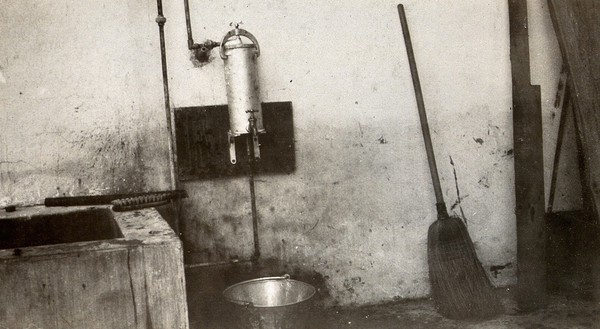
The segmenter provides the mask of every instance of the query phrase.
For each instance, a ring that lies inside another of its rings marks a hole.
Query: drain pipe
[[[256,158],[255,148],[258,144],[257,129],[256,123],[257,119],[254,115],[254,111],[250,111],[249,126],[252,135],[247,138],[247,145],[249,157],[249,186],[251,194],[251,205],[253,228],[254,249],[254,253],[252,257],[252,261],[257,261],[260,257],[259,237],[258,230],[258,217],[256,204],[255,183],[255,176],[256,170],[255,166]],[[254,140],[253,144],[255,147],[250,146],[250,140]]]
[[[166,19],[163,14],[163,9],[162,0],[157,0],[157,8],[158,14],[156,20],[159,28],[160,48],[162,68],[162,73],[164,96],[164,104],[167,122],[168,137],[169,141],[168,145],[170,176],[171,189],[175,190],[179,189],[179,183],[177,175],[177,167],[178,165],[175,140],[173,128],[174,124],[174,117],[170,102],[168,80],[168,76],[164,30]],[[175,219],[174,228],[175,232],[179,237],[180,231],[179,225],[180,225],[179,215],[180,213],[180,201],[175,200],[170,202],[175,210],[174,221]]]

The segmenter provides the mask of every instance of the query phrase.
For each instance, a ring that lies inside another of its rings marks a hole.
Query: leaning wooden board
[[[563,57],[568,70],[570,92],[575,110],[575,117],[578,127],[578,133],[582,143],[585,162],[584,183],[589,193],[589,205],[596,221],[598,222],[600,206],[600,52],[600,2],[596,0],[548,0],[551,15]]]
[[[529,41],[527,6],[527,0],[509,0],[510,52],[512,75],[513,115],[514,163],[515,175],[515,209],[517,232],[517,253],[518,273],[517,300],[520,310],[533,310],[544,307],[547,301],[546,294],[546,253],[544,188],[543,145],[543,139],[540,86],[536,85],[531,85],[529,51]]]

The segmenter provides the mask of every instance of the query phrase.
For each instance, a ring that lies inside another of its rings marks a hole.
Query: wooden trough
[[[0,328],[129,328],[170,328],[189,329],[185,289],[183,258],[181,242],[158,212],[153,208],[120,213],[113,212],[109,207],[66,207],[58,208],[33,207],[20,209],[15,212],[0,214],[0,309]]]

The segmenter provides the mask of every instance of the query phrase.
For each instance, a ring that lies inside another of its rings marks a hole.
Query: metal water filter
[[[252,34],[236,25],[234,29],[228,32],[223,38],[220,44],[220,55],[224,62],[224,67],[230,126],[229,135],[229,145],[230,161],[233,165],[237,162],[235,148],[235,137],[246,134],[251,134],[253,144],[251,148],[254,159],[260,159],[260,152],[258,134],[265,133],[263,124],[261,103],[259,97],[259,84],[256,66],[256,61],[260,54],[260,48],[257,40]],[[251,43],[246,43],[242,37],[249,39]]]

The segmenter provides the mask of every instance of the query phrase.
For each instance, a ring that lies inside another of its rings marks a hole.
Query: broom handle
[[[419,78],[414,55],[406,17],[403,5],[399,3],[398,10],[400,19],[410,68],[416,99],[423,136],[433,185],[436,199],[438,214],[443,210],[443,213],[446,213],[446,207],[444,201],[432,144],[428,122]]]

